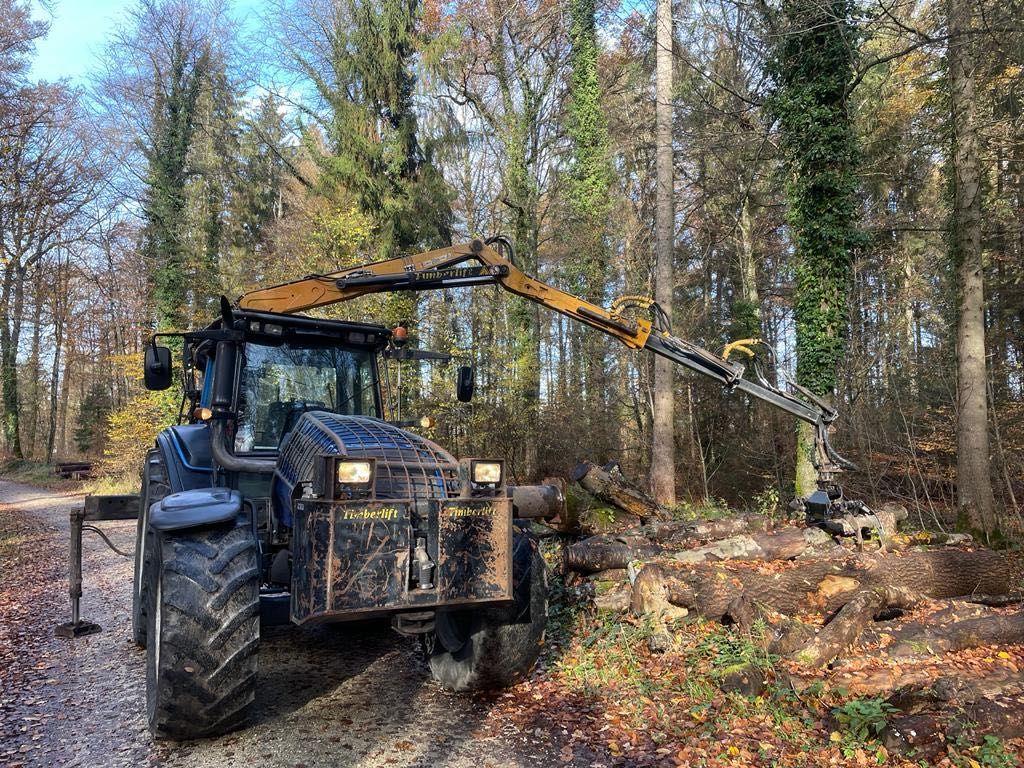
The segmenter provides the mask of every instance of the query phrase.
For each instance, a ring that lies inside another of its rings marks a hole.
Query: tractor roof
[[[235,309],[231,313],[233,331],[241,332],[246,341],[272,345],[284,342],[296,342],[369,348],[379,350],[385,347],[392,334],[391,330],[382,325],[310,317],[293,314],[285,314]],[[196,354],[203,356],[211,352],[215,334],[210,334],[224,329],[225,319],[222,315],[205,328],[195,332],[182,334]]]
[[[234,310],[235,328],[239,326],[239,320],[244,321],[244,331],[247,338],[272,340],[276,338],[301,338],[307,340],[321,339],[325,341],[332,340],[347,345],[381,348],[385,345],[392,334],[391,330],[382,325],[339,320],[307,317],[302,315],[274,313],[248,310]]]

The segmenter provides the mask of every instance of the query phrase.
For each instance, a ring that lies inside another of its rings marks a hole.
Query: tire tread
[[[178,534],[163,534],[162,561],[161,672],[158,685],[154,669],[148,676],[148,702],[151,731],[159,738],[197,738],[223,734],[242,724],[255,695],[259,637],[259,574],[256,548],[249,522],[241,515],[234,527],[201,529]]]

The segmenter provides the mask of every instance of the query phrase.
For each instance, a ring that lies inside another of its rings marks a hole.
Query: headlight
[[[373,473],[372,463],[368,461],[346,461],[337,461],[337,480],[339,484],[346,485],[367,485],[371,482]]]
[[[471,476],[473,484],[490,485],[497,485],[501,483],[503,471],[503,462],[481,461],[474,461],[471,470]]]

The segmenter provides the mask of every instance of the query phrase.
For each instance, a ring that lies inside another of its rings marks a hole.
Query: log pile
[[[565,569],[579,579],[595,583],[597,607],[646,617],[654,628],[649,644],[654,652],[671,648],[673,623],[695,614],[734,625],[737,632],[749,632],[757,625],[769,652],[787,660],[796,689],[826,673],[842,677],[844,663],[859,645],[876,644],[893,660],[930,658],[981,646],[1024,643],[1024,553],[971,548],[970,536],[902,534],[896,529],[908,516],[902,506],[885,506],[874,513],[840,520],[827,532],[790,521],[770,526],[761,518],[739,516],[721,520],[677,521],[640,490],[630,485],[617,468],[584,463],[577,468],[575,480],[591,495],[622,510],[627,526],[621,531],[590,536],[565,546]],[[876,679],[872,694],[889,694],[898,712],[884,738],[891,749],[924,750],[971,723],[982,732],[1008,737],[1024,736],[1024,709],[1013,695],[1024,695],[1024,670],[1005,681],[948,680],[936,689],[934,682],[899,674]],[[739,670],[722,681],[727,690],[758,691],[761,683],[755,670]]]

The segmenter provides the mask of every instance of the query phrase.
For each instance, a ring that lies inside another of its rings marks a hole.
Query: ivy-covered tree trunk
[[[566,124],[567,133],[572,144],[572,155],[567,187],[570,233],[573,246],[570,269],[573,282],[572,289],[590,301],[600,305],[604,305],[608,275],[608,216],[610,209],[611,168],[609,154],[608,128],[602,107],[598,73],[598,50],[595,29],[595,0],[570,0],[571,81],[571,91]],[[607,392],[605,359],[606,341],[601,334],[586,330],[583,340],[583,388],[586,398],[585,416],[589,432],[599,444],[608,432],[609,421],[604,399]]]
[[[829,396],[835,388],[837,367],[843,354],[846,319],[846,297],[850,286],[851,252],[859,243],[854,195],[858,154],[846,92],[852,79],[858,39],[852,21],[853,3],[848,0],[783,0],[772,64],[778,87],[771,104],[779,119],[787,171],[788,218],[795,252],[795,315],[798,382],[820,396]],[[816,474],[813,465],[813,427],[802,423],[798,432],[796,486],[798,497],[814,491]]]
[[[994,496],[991,482],[987,403],[987,380],[985,346],[984,289],[981,241],[981,184],[975,90],[976,40],[971,33],[971,4],[962,0],[947,0],[949,34],[948,61],[951,111],[953,200],[950,239],[952,261],[958,272],[957,385],[957,482],[959,506],[970,527],[990,534],[996,528]]]
[[[19,260],[16,264],[8,264],[4,271],[3,290],[0,300],[3,316],[0,325],[0,387],[2,393],[3,432],[5,446],[8,453],[15,459],[24,459],[20,436],[20,420],[17,365],[17,351],[20,343],[21,321],[23,306],[23,285],[25,277],[25,269]]]
[[[210,50],[205,46],[195,58],[190,57],[180,26],[174,30],[167,83],[159,71],[153,73],[157,95],[154,110],[154,144],[146,150],[149,164],[143,215],[146,222],[141,250],[151,267],[154,306],[160,328],[180,328],[187,324],[187,289],[185,248],[182,238],[187,229],[186,212],[186,186],[189,172],[187,158],[196,127],[197,100],[208,68]]]

